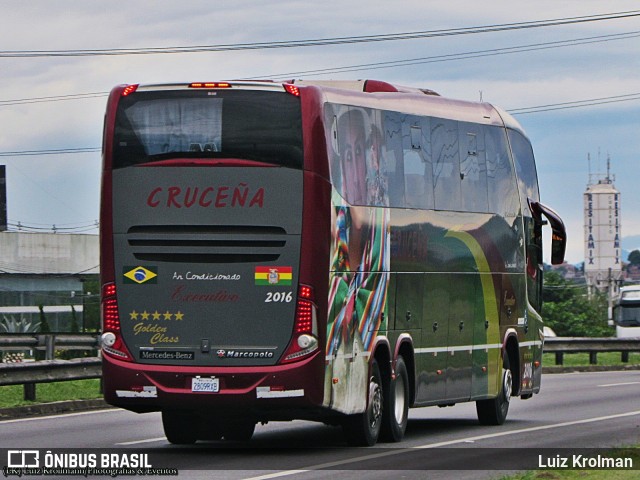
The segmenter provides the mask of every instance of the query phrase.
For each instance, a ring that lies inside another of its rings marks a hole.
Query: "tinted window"
[[[435,118],[431,118],[431,140],[433,171],[433,179],[435,203],[435,208],[439,210],[461,210],[460,174],[458,126],[456,121]]]
[[[397,167],[394,156],[388,152],[388,145],[385,144],[380,111],[355,107],[328,104],[325,108],[325,124],[327,128],[327,143],[329,147],[330,166],[332,183],[338,192],[352,205],[366,205],[387,206],[389,202],[389,177],[395,177]]]
[[[523,215],[524,232],[526,253],[527,288],[529,303],[540,312],[542,298],[541,294],[542,290],[542,227],[540,223],[534,220],[527,200],[539,201],[539,195],[535,163],[531,146],[527,139],[519,133],[508,129],[508,134],[513,154],[516,171]]]
[[[117,113],[114,143],[114,168],[170,158],[237,158],[254,160],[297,168],[303,168],[300,102],[298,98],[283,92],[221,91],[172,91],[168,92],[137,92],[121,99]]]
[[[616,308],[617,318],[617,323],[622,326],[633,327],[640,327],[640,305],[636,304],[637,305],[623,305]]]
[[[539,194],[535,162],[531,145],[527,139],[518,132],[508,129],[509,139],[513,153],[521,199],[524,209],[527,205],[527,199],[529,198],[535,201],[539,201]]]
[[[515,182],[515,178],[511,158],[509,152],[505,128],[499,127],[484,126],[485,140],[487,175],[489,211],[495,213],[508,216],[515,216],[519,210],[518,205],[518,194]]]
[[[431,160],[430,127],[429,118],[407,117],[403,125],[403,157],[405,192],[405,207],[427,209],[434,208],[433,185],[433,171]]]
[[[325,123],[333,185],[350,204],[385,206],[407,208],[496,213],[502,216],[515,217],[519,211],[518,189],[506,130],[502,127],[484,125],[431,117],[423,117],[396,112],[327,103],[325,107]],[[537,195],[537,185],[531,148],[527,140],[523,138],[514,140],[518,153],[527,169],[525,184]]]
[[[388,175],[389,197],[389,205],[395,207],[405,207],[405,185],[402,130],[408,116],[397,112],[383,111],[383,116],[384,142]]]
[[[460,162],[461,198],[463,211],[484,212],[488,211],[487,173],[486,162],[486,154],[484,128],[482,125],[467,123],[459,123]]]

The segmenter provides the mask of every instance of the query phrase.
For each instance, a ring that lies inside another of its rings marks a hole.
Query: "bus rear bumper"
[[[103,355],[104,398],[109,404],[136,412],[146,412],[173,409],[200,411],[205,412],[214,409],[220,413],[232,415],[236,412],[246,414],[250,412],[261,420],[277,419],[269,417],[291,417],[286,419],[302,418],[299,411],[321,409],[323,404],[324,366],[322,352],[318,351],[316,355],[308,359],[290,364],[263,367],[197,367],[166,365],[154,365],[126,362]],[[193,392],[193,379],[198,377],[202,379],[217,379],[218,392]]]

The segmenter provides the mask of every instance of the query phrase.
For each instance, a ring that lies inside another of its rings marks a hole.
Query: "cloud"
[[[231,3],[200,1],[122,1],[98,2],[33,0],[4,6],[0,22],[3,50],[105,49],[243,43],[420,31],[580,16],[637,9],[637,1],[619,0],[608,2],[543,0],[536,2],[493,1],[480,7],[477,2],[457,0],[442,2],[368,0],[349,2],[330,0],[314,3],[298,1],[267,2],[243,0]],[[229,79],[449,54],[640,30],[640,22],[637,18],[557,27],[420,40],[291,49],[169,55],[17,59],[0,58],[0,100],[108,91],[118,83],[154,83]],[[377,78],[400,84],[431,88],[446,96],[476,101],[482,95],[484,100],[509,109],[637,92],[639,41],[631,39],[603,43],[473,59],[324,75],[324,79]],[[582,253],[582,194],[588,180],[587,153],[610,152],[623,198],[623,232],[640,233],[640,226],[631,213],[640,209],[640,193],[633,180],[636,171],[640,101],[605,106],[517,116],[534,143],[543,200],[558,209],[570,227],[570,260],[579,261]],[[40,223],[96,219],[100,158],[98,153],[62,156],[0,158],[0,162],[9,164],[9,215]],[[106,98],[0,107],[0,151],[99,146]]]

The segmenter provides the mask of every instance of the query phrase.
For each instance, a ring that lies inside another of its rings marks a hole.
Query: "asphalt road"
[[[443,409],[435,407],[411,410],[405,441],[399,444],[380,443],[372,448],[348,448],[343,440],[340,428],[300,421],[259,425],[250,443],[200,442],[192,449],[170,445],[164,437],[159,414],[136,414],[120,410],[106,410],[0,422],[0,448],[15,449],[93,449],[126,449],[133,452],[150,452],[154,460],[179,469],[180,478],[310,478],[416,478],[437,478],[481,479],[501,477],[510,470],[533,469],[540,460],[564,454],[567,448],[605,448],[640,444],[640,371],[544,375],[541,393],[528,400],[513,399],[507,421],[502,427],[486,427],[478,425],[474,404],[462,404]]]

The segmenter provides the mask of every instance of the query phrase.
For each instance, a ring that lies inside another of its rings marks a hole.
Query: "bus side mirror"
[[[567,239],[566,233],[566,229],[562,220],[558,214],[551,208],[539,202],[536,202],[529,199],[529,205],[535,220],[541,223],[543,222],[542,216],[544,215],[547,219],[552,229],[551,262],[554,265],[563,264],[565,255]]]

